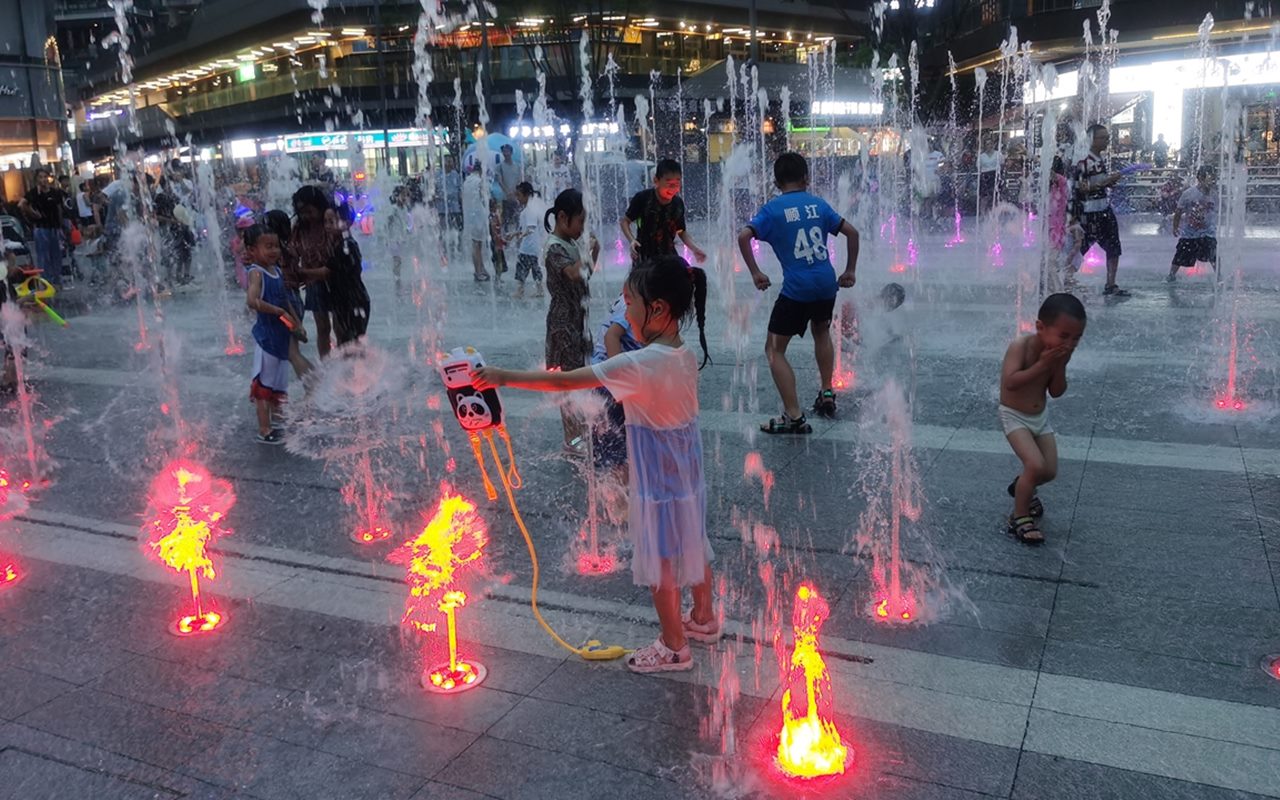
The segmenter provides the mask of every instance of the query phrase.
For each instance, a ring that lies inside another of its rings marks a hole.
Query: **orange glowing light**
[[[216,536],[226,533],[221,524],[236,498],[228,481],[213,478],[203,466],[190,461],[176,460],[168,465],[152,482],[148,499],[148,515],[151,519],[144,527],[144,547],[149,554],[176,572],[185,572],[189,576],[193,611],[175,621],[171,631],[179,635],[192,635],[214,630],[226,622],[223,615],[203,608],[198,578],[214,579],[217,573],[207,551],[208,545]]]
[[[0,469],[0,519],[7,519],[22,513],[27,509],[27,501],[25,493],[30,487],[30,481],[22,480],[18,486],[14,486],[9,477],[7,471]],[[16,563],[0,555],[0,589],[6,588],[18,582],[24,575]]]
[[[797,590],[792,622],[795,642],[782,703],[783,723],[779,739],[776,760],[782,772],[793,777],[812,778],[843,773],[851,756],[835,724],[830,694],[831,686],[830,676],[818,647],[819,630],[830,614],[829,606],[810,584],[802,584]]]
[[[17,582],[22,577],[22,573],[18,569],[16,564],[12,562],[3,562],[3,566],[0,569],[0,589],[9,586]]]
[[[472,502],[451,492],[447,486],[434,514],[417,537],[407,542],[389,555],[389,561],[406,565],[406,579],[409,589],[402,621],[407,625],[424,633],[436,632],[440,613],[444,612],[448,638],[449,663],[423,671],[422,682],[424,687],[434,691],[450,692],[469,688],[482,680],[486,673],[483,665],[461,659],[457,654],[456,611],[466,604],[467,593],[457,587],[460,569],[481,559],[488,540],[486,526]]]
[[[905,263],[894,263],[890,268],[890,273],[905,273],[907,268]]]
[[[385,540],[392,535],[392,531],[385,527],[376,525],[370,528],[362,530],[356,532],[355,537],[356,541],[366,544]]]
[[[910,590],[901,593],[897,600],[887,595],[882,597],[873,603],[873,613],[876,621],[889,623],[914,621],[916,614],[916,604],[914,593]]]

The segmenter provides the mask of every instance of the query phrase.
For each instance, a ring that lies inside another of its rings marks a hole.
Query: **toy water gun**
[[[1119,171],[1120,175],[1128,176],[1138,172],[1147,171],[1153,169],[1155,165],[1148,163],[1135,163],[1122,167]]]
[[[25,280],[15,287],[15,292],[20,301],[31,300],[55,322],[64,327],[68,325],[67,321],[45,303],[44,301],[50,299],[56,295],[56,288],[49,282],[39,275],[39,270],[34,271],[23,271],[27,276]]]
[[[484,482],[486,493],[490,500],[497,499],[497,492],[485,467],[481,442],[482,435],[489,444],[497,468],[504,479],[514,488],[521,488],[522,482],[515,465],[512,443],[503,423],[501,402],[494,388],[480,392],[472,384],[470,375],[473,370],[484,365],[482,357],[474,348],[454,348],[438,367],[447,390],[450,405],[458,422],[467,433]],[[504,469],[492,439],[495,429],[506,446],[510,468]]]
[[[618,645],[605,645],[597,640],[591,640],[581,647],[574,647],[557,634],[543,618],[538,607],[539,564],[533,540],[520,513],[512,490],[521,486],[521,479],[516,469],[512,445],[504,424],[502,403],[495,389],[477,390],[472,382],[471,372],[484,365],[483,356],[472,347],[460,347],[453,350],[441,361],[438,368],[448,393],[449,402],[460,425],[467,433],[490,500],[497,499],[497,492],[485,467],[481,441],[483,436],[492,455],[512,514],[525,540],[532,564],[531,608],[536,620],[558,645],[586,660],[612,660],[626,655],[629,651]],[[494,430],[506,445],[509,467],[504,468],[494,438]]]

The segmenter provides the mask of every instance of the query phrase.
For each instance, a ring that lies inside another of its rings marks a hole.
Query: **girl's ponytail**
[[[704,357],[700,366],[699,371],[712,361],[709,355],[705,331],[707,288],[707,277],[704,269],[694,266],[689,266],[689,273],[693,286],[693,298],[700,345]]]

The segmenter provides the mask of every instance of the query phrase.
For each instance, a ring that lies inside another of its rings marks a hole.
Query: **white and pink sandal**
[[[690,649],[687,643],[681,650],[676,651],[666,647],[660,635],[651,645],[634,651],[626,662],[628,669],[638,673],[649,673],[679,671],[686,671],[692,669],[693,663]]]

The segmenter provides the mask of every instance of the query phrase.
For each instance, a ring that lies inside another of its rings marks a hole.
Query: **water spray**
[[[494,388],[481,391],[475,388],[470,377],[472,371],[484,366],[483,356],[473,348],[463,347],[452,350],[440,363],[438,368],[447,390],[450,404],[459,423],[467,433],[481,474],[488,499],[495,500],[498,495],[485,466],[481,435],[487,443],[510,509],[526,543],[533,571],[530,603],[535,619],[558,645],[586,660],[611,660],[623,657],[630,651],[619,645],[605,645],[596,640],[591,640],[581,647],[575,647],[562,638],[544,619],[538,607],[539,564],[534,543],[520,512],[513,491],[522,485],[515,463],[512,445],[504,424],[500,398]],[[506,446],[509,467],[503,466],[494,437],[495,430]]]

